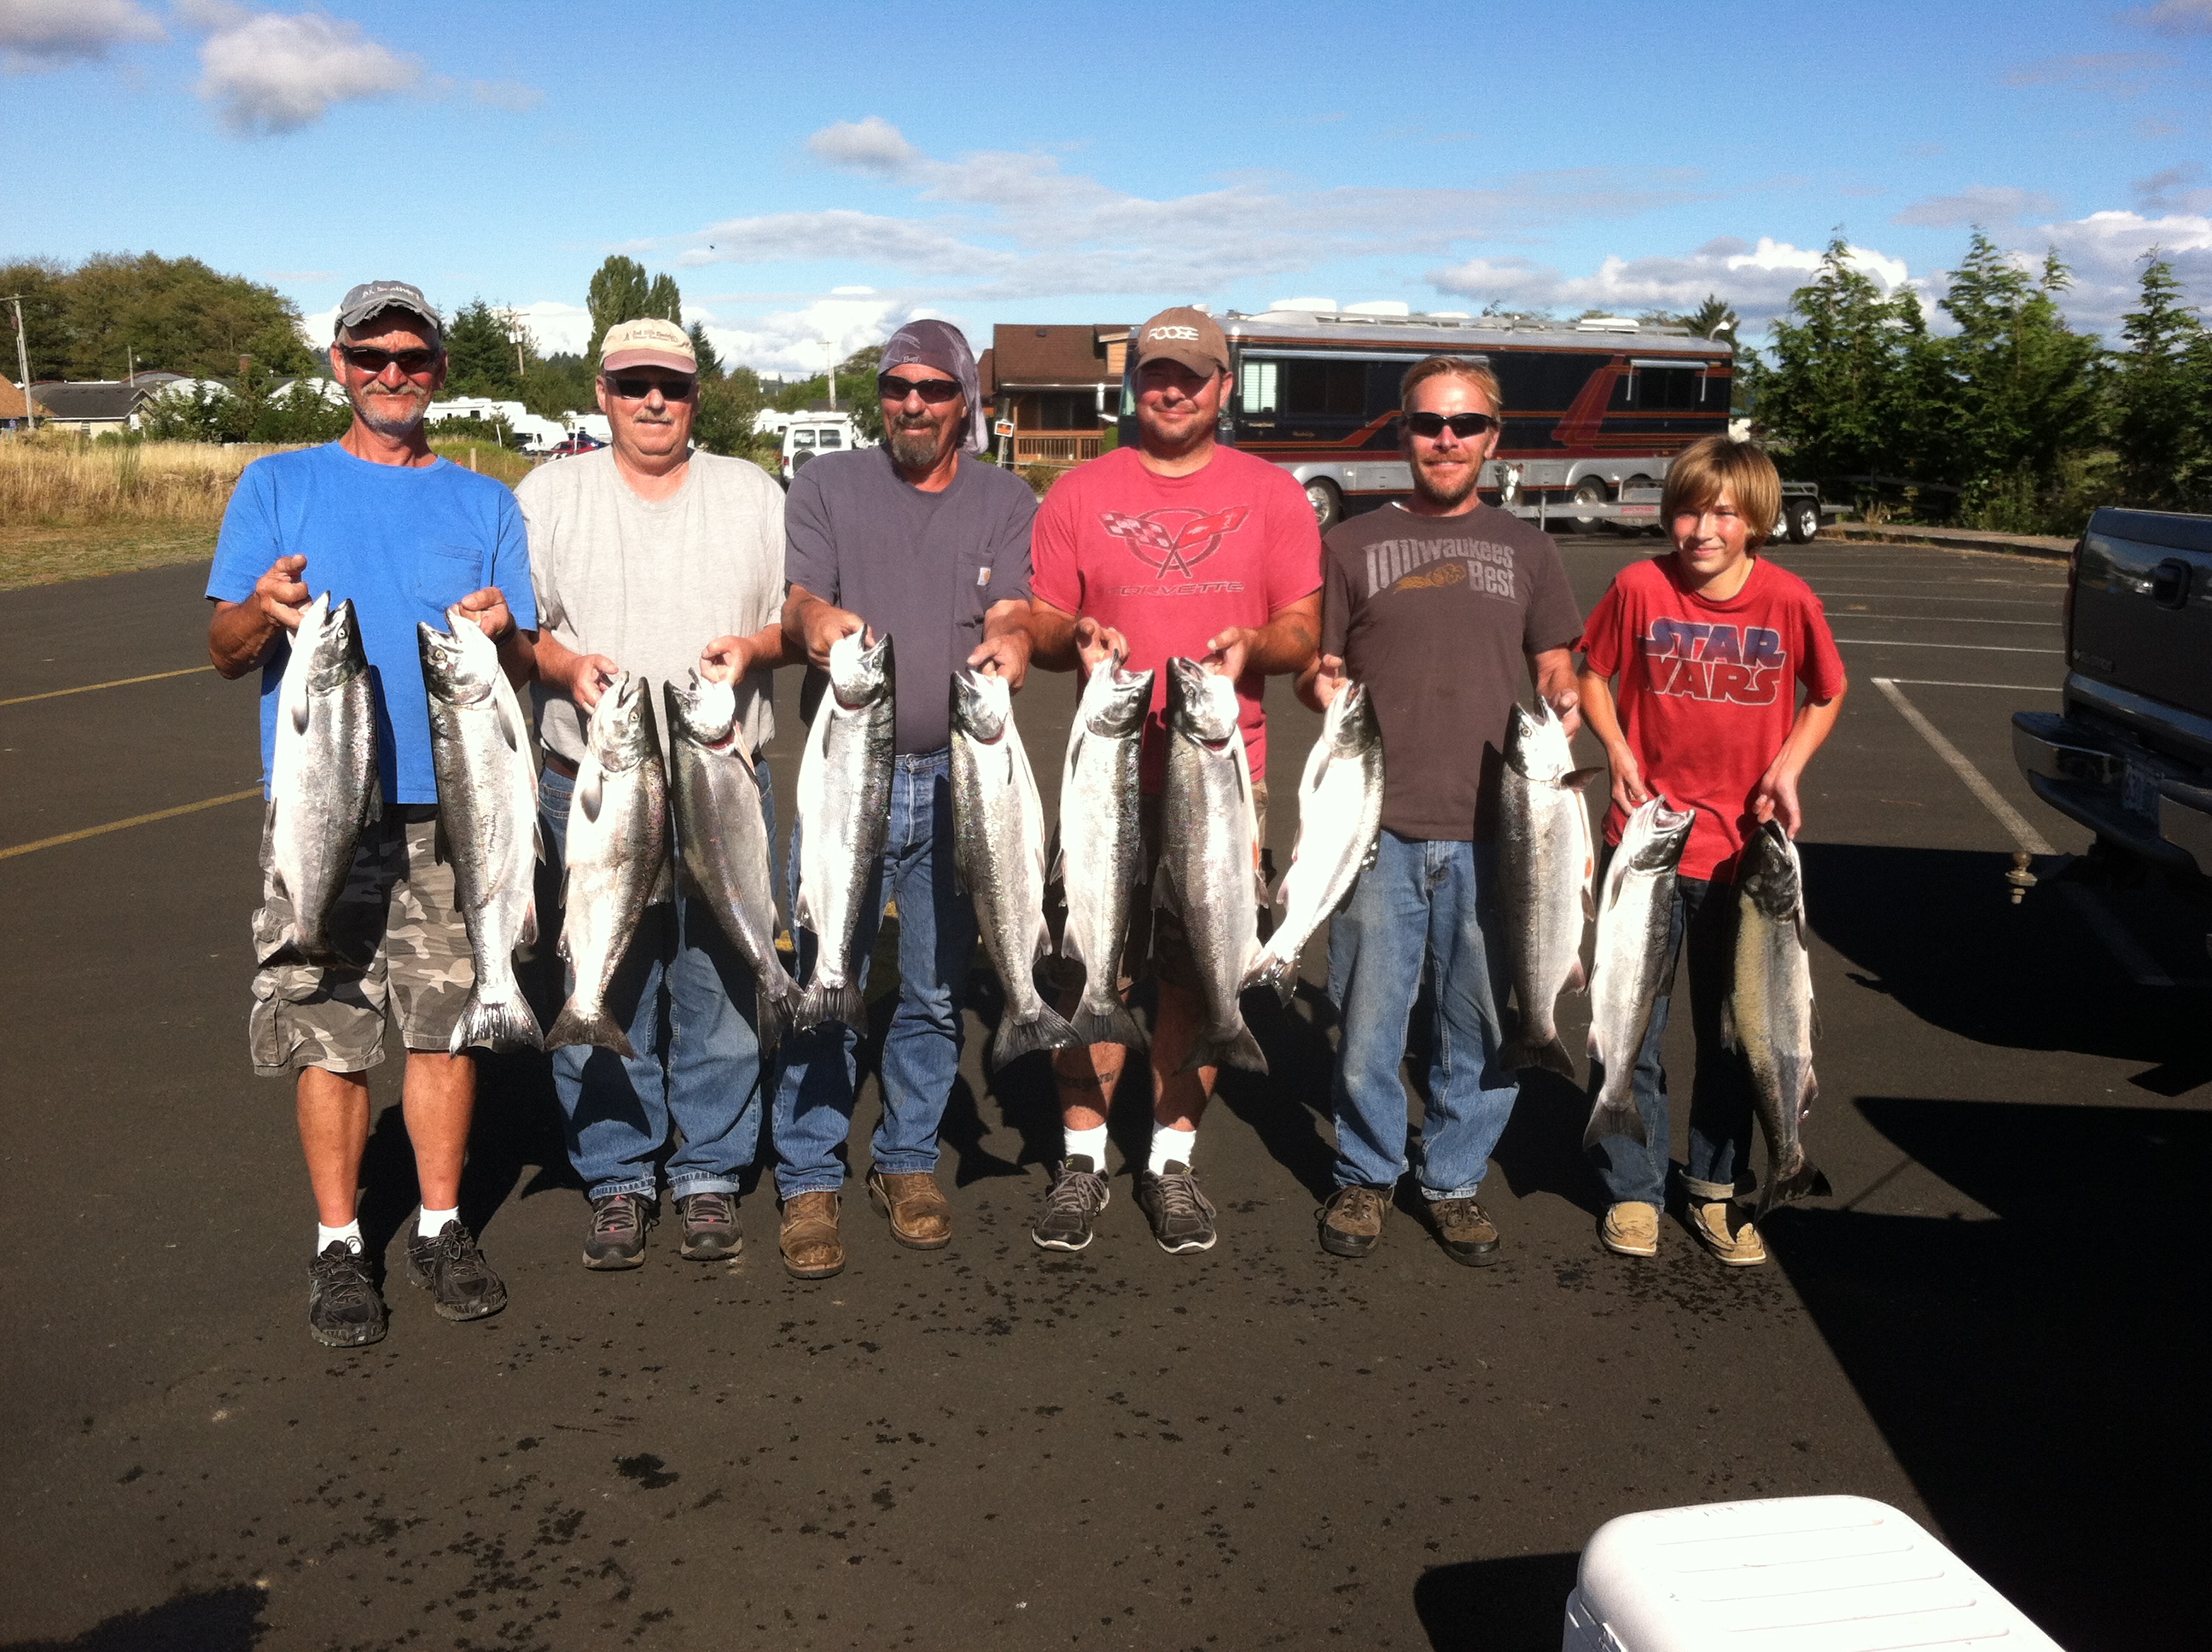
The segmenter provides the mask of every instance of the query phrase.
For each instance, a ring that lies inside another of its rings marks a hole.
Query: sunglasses
[[[627,400],[644,400],[658,390],[666,402],[682,402],[690,399],[696,391],[696,381],[689,379],[670,380],[625,376],[608,379],[607,382],[616,396]]]
[[[918,395],[927,404],[941,404],[962,394],[961,385],[954,380],[940,379],[910,380],[879,374],[878,384],[879,398],[885,401],[902,402],[910,395]]]
[[[1496,416],[1478,412],[1463,412],[1448,416],[1425,411],[1404,415],[1406,426],[1414,435],[1431,440],[1437,439],[1448,427],[1458,439],[1468,440],[1500,427],[1501,422]]]
[[[432,369],[439,358],[437,353],[428,349],[412,349],[397,352],[342,345],[339,349],[341,355],[351,367],[370,376],[380,376],[387,367],[396,362],[404,374],[411,377],[421,376]]]

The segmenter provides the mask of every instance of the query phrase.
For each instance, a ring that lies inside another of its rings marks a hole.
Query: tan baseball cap
[[[1170,358],[1203,375],[1226,372],[1231,366],[1226,337],[1216,322],[1204,312],[1190,307],[1175,307],[1158,313],[1142,325],[1135,335],[1135,364],[1140,367],[1150,360]]]
[[[617,324],[609,329],[603,340],[601,369],[607,374],[642,366],[655,366],[674,372],[695,375],[699,372],[695,349],[684,330],[670,321],[657,318],[642,318]]]

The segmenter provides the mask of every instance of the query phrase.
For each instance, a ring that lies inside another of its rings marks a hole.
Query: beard
[[[893,419],[887,429],[887,438],[895,462],[903,469],[917,471],[933,467],[939,458],[939,428],[936,421],[925,416],[910,421],[903,417]]]
[[[1482,467],[1479,463],[1465,465],[1456,479],[1449,481],[1432,475],[1429,467],[1417,461],[1411,465],[1413,490],[1425,501],[1439,507],[1455,507],[1463,502],[1475,489],[1480,481]]]
[[[420,427],[431,398],[428,391],[418,391],[411,386],[398,392],[358,392],[349,394],[356,414],[364,426],[380,435],[394,439],[409,438]]]

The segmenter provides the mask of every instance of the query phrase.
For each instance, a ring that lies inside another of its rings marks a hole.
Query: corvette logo
[[[1185,580],[1194,579],[1194,568],[1218,550],[1224,537],[1240,529],[1249,514],[1249,507],[1239,506],[1205,513],[1181,507],[1156,509],[1133,516],[1109,511],[1101,513],[1100,523],[1108,533],[1123,541],[1134,556],[1164,576],[1179,575]]]

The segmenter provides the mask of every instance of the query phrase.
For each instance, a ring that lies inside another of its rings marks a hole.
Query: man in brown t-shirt
[[[1340,523],[1324,540],[1322,657],[1300,687],[1309,702],[1325,707],[1348,679],[1365,685],[1383,734],[1386,784],[1378,853],[1331,924],[1329,993],[1343,1020],[1332,1099],[1337,1130],[1336,1191],[1322,1214],[1321,1242],[1333,1254],[1358,1257],[1375,1248],[1396,1181],[1407,1169],[1408,1112],[1398,1072],[1425,959],[1433,969],[1435,1022],[1419,1178],[1441,1244],[1455,1260],[1478,1266],[1496,1260],[1498,1236],[1475,1197],[1517,1095],[1517,1076],[1500,1061],[1507,958],[1492,897],[1498,774],[1524,656],[1537,690],[1574,732],[1578,724],[1571,651],[1581,625],[1557,547],[1548,536],[1479,499],[1475,484],[1498,440],[1501,404],[1496,378],[1480,363],[1441,355],[1418,363],[1405,375],[1401,438],[1413,471],[1411,499]]]

